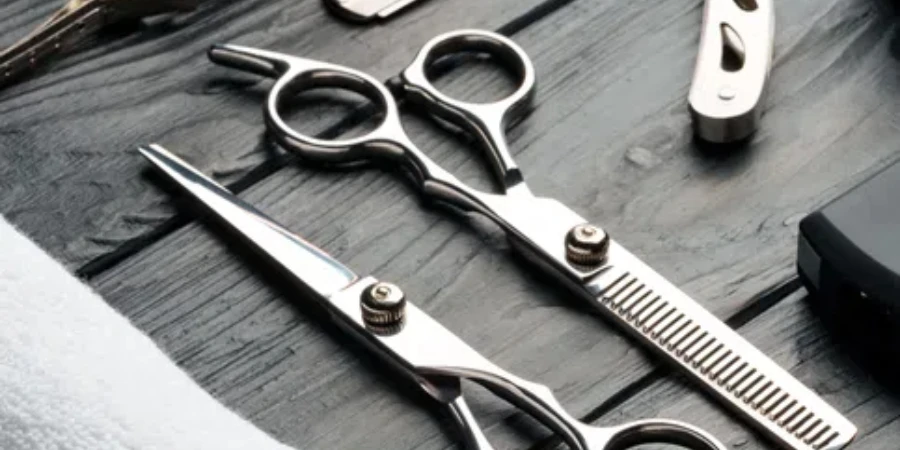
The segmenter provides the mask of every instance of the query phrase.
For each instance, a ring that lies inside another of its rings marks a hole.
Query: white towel
[[[64,450],[149,449],[169,450],[288,449],[223,406],[197,385],[156,347],[154,343],[39,248],[0,217],[0,450]]]

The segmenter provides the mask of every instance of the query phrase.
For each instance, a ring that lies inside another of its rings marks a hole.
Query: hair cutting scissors
[[[522,379],[500,368],[479,353],[426,313],[407,300],[399,287],[368,277],[360,277],[324,252],[298,237],[161,147],[153,145],[139,149],[145,156],[188,193],[207,207],[298,285],[305,288],[311,297],[324,307],[337,324],[416,383],[435,400],[448,406],[469,447],[488,450],[492,448],[465,402],[461,389],[461,380],[466,379],[479,383],[528,413],[560,436],[571,448],[581,450],[623,449],[650,442],[677,444],[697,450],[726,450],[725,446],[703,431],[683,423],[661,419],[638,421],[616,427],[595,427],[580,422],[565,411],[548,387]]]
[[[407,169],[423,194],[468,212],[484,215],[504,230],[514,249],[683,371],[782,445],[792,449],[815,450],[843,448],[853,437],[857,429],[846,418],[679,289],[617,243],[604,230],[556,200],[533,196],[505,142],[505,126],[526,113],[535,91],[535,72],[527,55],[516,43],[496,33],[474,30],[460,30],[438,36],[426,44],[393,85],[395,93],[416,104],[433,116],[470,132],[485,149],[498,180],[501,193],[488,193],[469,187],[431,160],[405,136],[394,97],[384,84],[362,72],[342,66],[264,50],[232,45],[213,46],[209,55],[214,62],[277,79],[265,103],[265,120],[277,142],[306,159],[329,163],[351,163],[380,159]],[[318,87],[344,88],[367,96],[384,112],[380,126],[363,136],[348,139],[326,140],[304,135],[288,126],[279,113],[280,104],[297,92]],[[451,98],[437,90],[426,77],[426,69],[445,56],[462,52],[490,53],[509,66],[521,80],[518,89],[505,99],[490,103],[470,103]]]

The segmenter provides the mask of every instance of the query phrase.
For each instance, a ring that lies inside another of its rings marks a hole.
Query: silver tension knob
[[[394,284],[384,282],[380,282],[373,285],[364,291],[361,298],[361,308],[363,320],[369,329],[380,334],[393,334],[401,330],[405,315],[406,299],[402,290]]]
[[[583,224],[575,227],[568,234],[566,240],[566,251],[568,260],[572,263],[577,265],[589,267],[594,267],[602,263],[605,259],[608,252],[610,241],[609,235],[605,231],[598,227],[588,224]]]

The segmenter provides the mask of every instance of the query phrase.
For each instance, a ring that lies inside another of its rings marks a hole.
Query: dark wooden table
[[[776,57],[763,127],[746,149],[718,154],[699,150],[692,139],[686,101],[698,40],[702,6],[700,0],[432,0],[387,23],[356,27],[336,20],[315,0],[232,0],[209,3],[196,13],[115,33],[94,47],[65,59],[49,72],[0,93],[0,212],[93,286],[220,400],[284,442],[301,448],[452,448],[455,437],[445,417],[421,396],[403,386],[331,328],[312,321],[297,298],[228,237],[172,196],[134,149],[139,143],[160,142],[234,189],[251,202],[358,270],[400,283],[418,303],[484,353],[515,372],[548,383],[572,412],[600,425],[658,415],[700,424],[737,449],[770,448],[768,443],[603,320],[588,313],[513,259],[499,233],[433,209],[396,178],[375,169],[325,172],[305,168],[267,140],[259,106],[270,82],[214,66],[204,56],[210,43],[226,41],[274,49],[350,65],[386,79],[400,70],[429,37],[461,26],[500,30],[525,47],[536,65],[540,88],[534,113],[510,131],[511,147],[536,193],[559,199],[608,228],[616,237],[855,421],[860,430],[855,449],[900,449],[900,402],[833,343],[811,312],[793,273],[797,223],[804,214],[896,159],[900,145],[900,83],[894,7],[886,0],[778,0]],[[547,432],[490,395],[472,387],[472,403],[498,448],[548,448],[559,445]],[[432,124],[410,117],[408,131],[426,151],[465,180],[488,187],[486,169],[465,140],[434,131]],[[332,136],[358,132],[360,104],[355,99],[310,94],[307,107],[292,112],[292,122],[308,132]],[[5,0],[0,7],[0,45],[10,44],[59,5],[57,0]],[[485,64],[451,73],[438,81],[450,93],[477,99],[498,96],[512,83]]]

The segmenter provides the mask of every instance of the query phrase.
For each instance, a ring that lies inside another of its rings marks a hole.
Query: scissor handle
[[[653,419],[637,421],[614,427],[600,427],[584,424],[566,412],[549,387],[520,378],[495,366],[481,371],[472,371],[466,376],[479,383],[527,411],[536,419],[555,431],[571,448],[579,450],[624,450],[651,443],[664,443],[678,445],[693,450],[727,450],[727,447],[707,432],[686,423],[663,419]]]
[[[267,99],[264,109],[266,122],[278,143],[310,160],[328,163],[343,164],[361,162],[381,156],[402,156],[410,145],[400,123],[397,105],[387,88],[379,81],[367,74],[347,67],[260,49],[233,45],[214,45],[208,53],[212,62],[276,79]],[[302,133],[290,127],[281,115],[280,108],[291,96],[303,91],[326,87],[343,89],[361,94],[373,102],[384,114],[380,126],[365,135],[347,139],[322,139]]]
[[[536,86],[536,79],[534,67],[526,52],[513,41],[499,34],[487,31],[466,29],[449,32],[435,37],[424,46],[413,61],[401,74],[400,83],[406,98],[423,107],[427,112],[462,128],[473,135],[488,152],[489,159],[504,192],[522,183],[523,175],[509,152],[505,134],[507,125],[527,113],[532,103]],[[517,89],[507,97],[494,102],[482,103],[467,102],[452,98],[435,88],[427,76],[428,68],[441,58],[453,53],[475,52],[486,53],[497,58],[505,65],[512,70],[519,80]]]
[[[453,339],[445,339],[443,349],[454,352],[444,352],[439,364],[425,366],[417,364],[419,370],[424,376],[431,372],[441,376],[464,378],[480,384],[526,412],[535,419],[552,430],[574,450],[624,450],[651,443],[664,443],[677,445],[693,450],[727,450],[726,446],[707,432],[686,423],[664,419],[641,420],[614,427],[601,427],[585,424],[568,413],[548,386],[521,378],[499,367],[479,354],[453,335]]]
[[[423,180],[436,173],[433,165],[410,141],[403,131],[396,102],[384,84],[363,72],[346,67],[270,51],[233,45],[216,45],[209,52],[210,59],[217,63],[277,79],[269,94],[265,108],[266,122],[280,144],[308,159],[332,163],[353,163],[380,157],[393,157],[413,164]],[[428,42],[401,75],[399,85],[405,97],[424,107],[429,113],[460,127],[473,134],[488,151],[489,159],[505,193],[518,186],[517,192],[527,192],[521,172],[509,152],[505,137],[505,129],[508,123],[527,112],[535,91],[535,77],[533,65],[524,50],[502,35],[482,30],[458,30],[441,35]],[[321,139],[301,133],[287,125],[278,109],[289,97],[302,91],[322,87],[341,88],[367,96],[384,114],[381,124],[368,134],[350,139]],[[519,76],[520,84],[516,91],[504,99],[488,103],[475,103],[456,100],[442,93],[430,83],[426,74],[428,67],[444,56],[462,52],[483,52],[496,56]]]
[[[589,447],[594,450],[625,450],[648,444],[669,444],[676,445],[693,450],[728,450],[726,446],[704,430],[683,422],[664,419],[649,419],[636,421],[610,428],[599,428],[598,438],[592,438]]]

